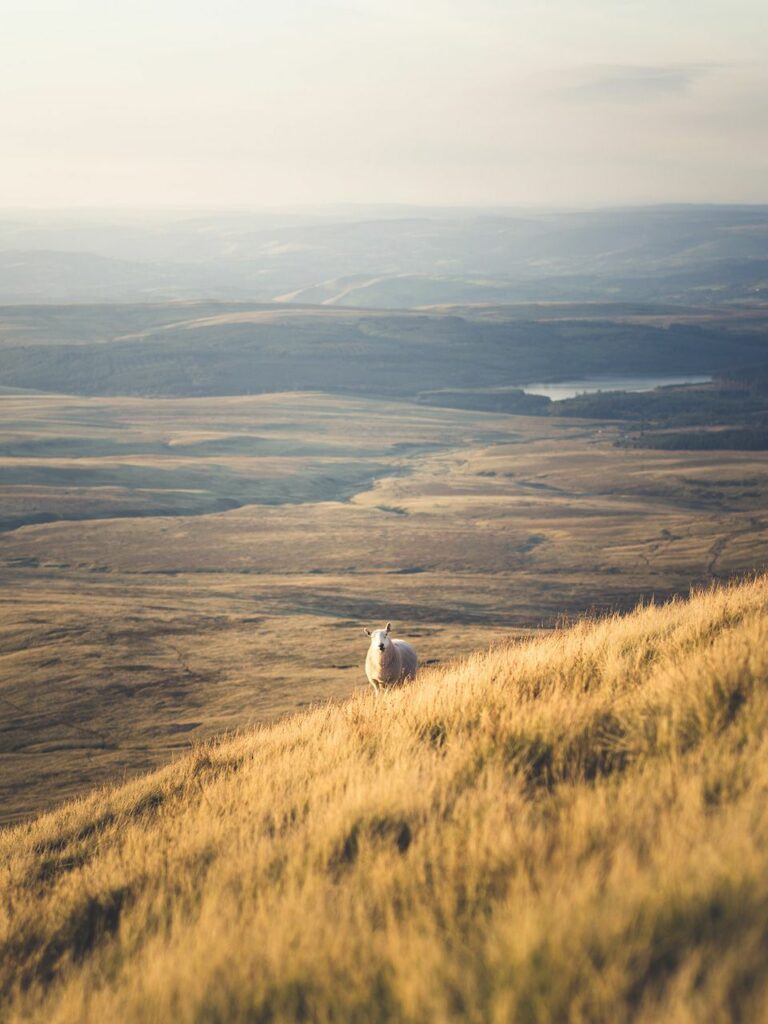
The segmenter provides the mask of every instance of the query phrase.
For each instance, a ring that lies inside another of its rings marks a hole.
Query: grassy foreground
[[[65,1022],[468,1021],[719,1021],[768,1019],[768,579],[764,578],[620,617],[583,623],[536,641],[504,646],[421,676],[414,686],[379,697],[365,694],[211,746],[148,777],[92,796],[0,836],[0,1020]]]

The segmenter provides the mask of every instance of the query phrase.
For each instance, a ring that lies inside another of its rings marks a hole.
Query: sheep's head
[[[391,630],[391,623],[388,622],[385,629],[371,631],[365,628],[364,632],[371,638],[371,647],[377,649],[383,653],[391,643],[389,635]]]

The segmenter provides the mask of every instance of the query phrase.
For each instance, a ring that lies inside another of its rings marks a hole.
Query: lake
[[[683,376],[632,376],[589,378],[556,382],[531,383],[522,386],[525,393],[544,396],[556,401],[572,398],[582,394],[613,391],[639,392],[652,390],[658,387],[711,382],[712,378],[708,375],[687,375]]]

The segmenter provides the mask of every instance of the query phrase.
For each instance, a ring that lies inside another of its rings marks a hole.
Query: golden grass
[[[106,789],[0,836],[0,1019],[94,1022],[427,1021],[718,1021],[767,1019],[768,990],[768,577],[627,615],[579,624],[541,639],[497,647],[441,670],[427,671],[414,686],[380,696],[361,695],[195,751],[164,770],[119,788]]]

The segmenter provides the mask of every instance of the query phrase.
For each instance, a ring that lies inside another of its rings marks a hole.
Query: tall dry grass
[[[129,785],[104,791],[0,836],[0,1020],[67,1022],[466,1021],[719,1021],[768,1019],[768,579],[760,579],[625,616],[578,624],[544,639],[505,646],[424,675],[414,686],[378,697],[367,695],[197,750],[193,756]]]

